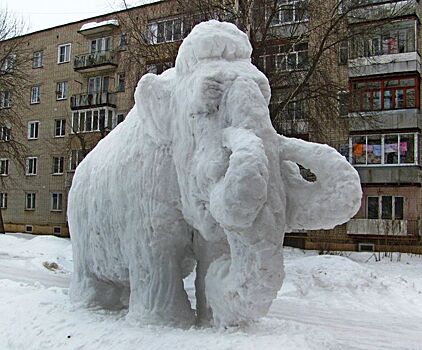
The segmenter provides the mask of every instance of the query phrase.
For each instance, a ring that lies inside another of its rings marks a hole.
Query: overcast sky
[[[69,0],[65,1],[53,0],[0,0],[0,9],[7,9],[12,16],[23,19],[27,28],[26,32],[30,32],[39,30],[70,22],[79,20],[122,9],[122,0]],[[129,5],[139,5],[148,2],[152,2],[152,0],[131,0]]]

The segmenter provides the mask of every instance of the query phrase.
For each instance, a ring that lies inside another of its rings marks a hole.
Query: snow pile
[[[135,105],[125,120],[95,147],[76,169],[69,195],[68,218],[74,251],[74,271],[70,292],[72,301],[81,305],[108,308],[129,307],[130,317],[140,323],[189,327],[194,324],[213,324],[220,327],[233,326],[250,322],[266,315],[284,279],[282,246],[285,229],[314,229],[331,228],[348,220],[360,207],[361,190],[358,173],[339,153],[330,147],[278,135],[272,126],[268,108],[271,93],[268,79],[250,62],[251,46],[246,35],[231,24],[212,21],[197,25],[181,44],[174,68],[159,76],[148,74],[141,79],[135,93]],[[196,264],[196,313],[192,308],[182,282]],[[302,179],[296,162],[310,169],[317,175],[317,181],[310,183]]]
[[[422,257],[403,255],[400,262],[385,259],[377,263],[365,253],[354,253],[349,257],[333,257],[319,256],[314,252],[304,252],[288,248],[284,249],[287,278],[267,317],[246,327],[223,330],[192,328],[188,330],[133,324],[127,317],[127,310],[117,311],[105,311],[101,309],[76,309],[69,303],[68,288],[70,273],[64,274],[45,269],[40,270],[31,265],[25,266],[29,256],[26,251],[17,249],[18,244],[24,244],[27,250],[45,251],[51,256],[62,256],[71,264],[71,258],[67,253],[71,248],[69,240],[51,239],[40,240],[36,237],[28,241],[7,235],[0,235],[0,349],[9,350],[79,349],[128,350],[145,349],[160,350],[165,349],[202,350],[253,350],[257,349],[274,350],[299,350],[382,349],[399,350],[420,349],[420,335],[422,331],[422,315],[421,280]],[[195,306],[194,285],[195,277],[191,274],[185,281],[188,293]],[[376,277],[368,287],[364,282],[370,274]],[[312,278],[307,291],[299,288]],[[347,281],[347,274],[357,282]],[[383,290],[376,286],[389,286]],[[322,278],[323,283],[314,283]]]
[[[99,27],[108,25],[119,26],[119,24],[118,20],[112,19],[113,20],[109,20],[98,22],[91,22],[83,24],[79,31],[82,31]]]

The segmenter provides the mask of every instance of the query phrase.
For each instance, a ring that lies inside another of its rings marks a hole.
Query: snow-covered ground
[[[158,327],[148,327],[131,324],[125,320],[125,312],[107,312],[103,310],[76,309],[68,301],[68,287],[72,266],[71,241],[50,236],[36,237],[20,234],[16,235],[0,235],[0,350],[19,349],[73,349],[145,349],[152,350],[161,349],[182,350],[205,349],[219,350],[320,349],[422,349],[422,257],[402,254],[399,262],[395,253],[392,261],[385,259],[378,262],[367,253],[349,253],[345,256],[331,255],[318,256],[316,252],[304,252],[300,250],[285,248],[286,279],[267,317],[247,328],[222,330],[208,329],[194,329],[186,330]],[[193,300],[193,275],[186,280],[186,289]]]

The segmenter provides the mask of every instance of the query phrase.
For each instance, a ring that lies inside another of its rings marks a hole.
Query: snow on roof
[[[82,26],[79,31],[82,31],[99,27],[109,25],[119,26],[118,20],[112,19],[113,20],[108,20],[100,22],[90,22],[82,25]]]

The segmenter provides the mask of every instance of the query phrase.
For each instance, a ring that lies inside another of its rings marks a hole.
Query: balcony
[[[385,236],[390,237],[394,236],[398,237],[415,236],[420,236],[420,220],[396,220],[374,219],[351,219],[347,224],[347,234],[351,235],[374,236]]]
[[[421,62],[419,53],[415,52],[409,52],[405,53],[389,54],[369,57],[363,57],[349,60],[348,63],[349,77],[352,78],[365,76],[390,74],[395,73],[417,72],[421,73]]]
[[[348,21],[352,24],[378,20],[395,17],[401,17],[418,14],[418,0],[369,0],[365,1],[360,1],[361,5],[353,7],[348,14]],[[358,3],[360,2],[356,1],[354,2]],[[352,5],[353,1],[351,1]]]
[[[100,92],[96,93],[78,94],[72,96],[70,102],[71,100],[71,110],[85,109],[97,107],[108,106],[115,108],[116,106],[116,94],[109,92]]]
[[[300,119],[296,120],[283,120],[281,123],[281,131],[283,134],[290,135],[300,135],[307,134],[309,130],[309,124],[308,120],[304,119]]]
[[[81,55],[75,57],[74,62],[74,70],[83,73],[88,73],[103,70],[109,70],[114,69],[118,66],[116,58],[115,52],[111,51],[101,51],[99,52],[89,53]]]

